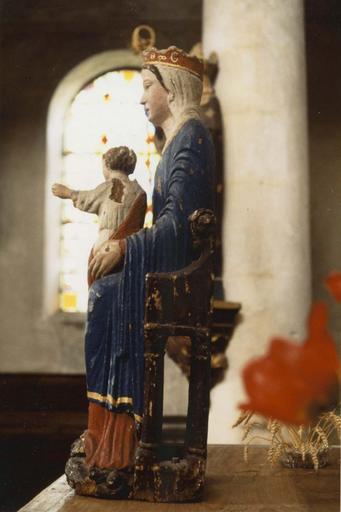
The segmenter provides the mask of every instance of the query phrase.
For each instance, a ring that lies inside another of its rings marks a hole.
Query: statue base
[[[78,495],[89,496],[111,499],[127,499],[132,492],[132,488],[134,476],[134,467],[120,470],[113,468],[105,469],[87,465],[85,461],[84,440],[84,434],[72,444],[70,456],[66,464],[65,471],[68,484],[73,488]]]
[[[105,469],[87,465],[85,461],[84,434],[72,444],[70,457],[66,464],[65,471],[68,484],[74,489],[77,495],[88,496],[110,499],[131,499],[154,502],[191,502],[200,501],[204,485],[206,457],[180,454],[176,446],[161,449],[159,456],[161,460],[157,461],[151,455],[149,451],[140,447],[137,451],[135,466],[120,470],[113,468]]]

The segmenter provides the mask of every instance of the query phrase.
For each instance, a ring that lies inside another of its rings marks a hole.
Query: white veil
[[[186,70],[164,65],[156,61],[154,65],[158,68],[165,86],[173,99],[169,99],[169,108],[175,120],[174,128],[166,141],[163,152],[176,134],[186,121],[191,118],[200,119],[200,102],[203,88],[201,79]]]

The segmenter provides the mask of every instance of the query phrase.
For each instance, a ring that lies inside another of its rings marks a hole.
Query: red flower
[[[251,362],[244,368],[243,375],[244,384],[249,397],[249,402],[240,406],[242,409],[251,411],[291,424],[305,424],[316,418],[323,410],[331,408],[337,402],[338,384],[341,368],[334,341],[327,330],[327,309],[325,303],[317,303],[312,308],[308,323],[309,334],[303,344],[299,345],[294,342],[278,338],[272,340],[267,355]]]
[[[338,272],[334,271],[329,274],[325,280],[325,284],[329,292],[332,294],[336,301],[341,302],[341,272]]]

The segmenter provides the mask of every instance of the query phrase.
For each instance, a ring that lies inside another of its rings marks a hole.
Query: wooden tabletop
[[[243,461],[243,447],[236,445],[209,446],[206,487],[204,501],[200,503],[184,504],[165,504],[131,501],[113,501],[94,498],[75,496],[63,476],[43,491],[18,512],[182,512],[340,512],[340,485],[339,481],[340,453],[338,448],[331,448],[330,453],[330,465],[318,471],[303,469],[287,469],[277,465],[272,468],[266,461],[266,448],[258,446],[250,447],[248,464]]]

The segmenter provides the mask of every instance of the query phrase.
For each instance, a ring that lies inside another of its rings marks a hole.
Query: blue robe
[[[214,151],[210,135],[201,122],[195,119],[189,119],[180,129],[166,149],[156,171],[153,196],[153,215],[154,223],[151,228],[146,228],[127,238],[125,260],[122,272],[107,276],[95,282],[90,289],[85,345],[88,400],[101,404],[110,410],[127,412],[133,414],[137,422],[142,420],[143,405],[144,349],[143,324],[145,296],[145,275],[149,272],[167,272],[181,269],[194,260],[188,218],[191,213],[200,207],[213,209],[214,197]]]

